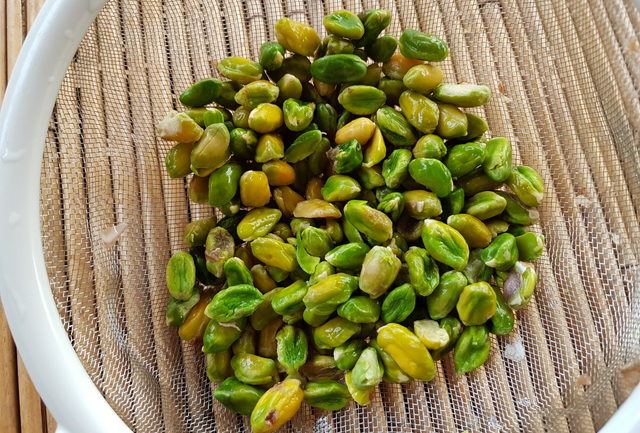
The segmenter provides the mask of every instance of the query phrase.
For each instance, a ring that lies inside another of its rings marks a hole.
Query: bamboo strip
[[[63,203],[64,243],[68,247],[65,252],[67,271],[70,320],[73,326],[67,330],[74,340],[74,348],[90,377],[99,378],[101,368],[96,363],[100,353],[100,343],[95,328],[96,319],[94,273],[92,268],[91,241],[89,237],[87,192],[85,179],[78,180],[78,174],[84,172],[84,163],[85,153],[82,135],[82,122],[75,97],[59,101],[57,118],[60,130],[65,130],[64,135],[59,134],[58,138],[60,145],[60,171]],[[72,64],[67,75],[72,94],[77,96],[77,82],[78,76],[75,70],[76,65]]]
[[[470,3],[458,2],[458,14],[451,14],[453,18],[460,17],[460,22],[453,21],[448,25],[453,29],[459,28],[463,23],[465,28],[469,28],[466,44],[469,48],[469,52],[474,53],[473,60],[467,50],[456,50],[452,58],[459,72],[457,81],[486,82],[490,80],[496,85],[495,73],[490,62],[489,42],[483,31],[479,30],[484,27],[479,12],[479,8]],[[514,401],[510,397],[509,387],[510,383],[506,376],[505,366],[499,351],[493,353],[485,372],[492,379],[490,382],[497,408],[501,408],[496,418],[498,424],[503,425],[509,431],[514,430],[516,421],[512,415],[515,411]],[[529,373],[525,367],[516,375],[522,379],[525,395],[519,397],[534,400],[533,388],[529,379]],[[508,116],[501,115],[493,117],[489,123],[492,130],[510,131],[511,127]],[[542,420],[533,413],[527,427],[527,431],[542,429]],[[502,110],[506,111],[500,100],[494,101],[491,106],[497,105]],[[542,328],[538,327],[535,331],[540,338],[544,336]],[[444,6],[443,10],[455,10],[455,6],[448,7]],[[482,116],[484,110],[478,110]],[[463,72],[468,68],[471,72]],[[516,148],[516,159],[518,153]],[[508,396],[507,400],[503,396]]]
[[[194,16],[199,10],[199,5],[194,1],[189,2],[176,2],[166,6],[171,8],[170,16],[173,18],[167,22],[169,33],[169,50],[171,58],[176,60],[169,63],[175,96],[179,95],[182,91],[197,81],[209,75],[208,65],[200,59],[199,48],[204,42],[200,24],[196,20]],[[204,409],[204,405],[208,404],[209,396],[207,390],[207,383],[203,373],[205,364],[204,359],[200,346],[182,341],[182,351],[186,388],[185,402],[189,409],[190,416],[189,421],[191,426],[211,424],[212,412]],[[171,253],[185,249],[182,239],[183,228],[188,221],[188,214],[194,219],[199,217],[197,206],[190,204],[189,200],[185,198],[184,189],[177,190],[179,204],[178,209],[183,210],[185,205],[190,212],[183,212],[177,213],[172,200],[168,199],[165,204],[168,223],[170,227]],[[178,180],[172,180],[177,185],[182,187],[182,182]],[[180,111],[184,107],[176,100]],[[159,164],[158,170],[163,171],[163,167]]]
[[[162,425],[162,410],[158,392],[156,355],[153,345],[153,340],[149,338],[149,330],[153,330],[147,290],[151,283],[145,274],[141,274],[140,269],[153,264],[146,262],[144,251],[146,244],[143,209],[144,188],[144,175],[138,162],[139,157],[134,140],[137,131],[133,126],[132,116],[138,116],[131,105],[135,98],[129,98],[130,90],[136,83],[131,81],[127,62],[134,62],[127,53],[116,48],[124,45],[123,17],[120,12],[118,3],[107,3],[96,21],[99,38],[100,59],[110,67],[102,69],[103,85],[108,91],[105,95],[105,114],[112,167],[113,184],[117,224],[127,223],[127,229],[118,240],[122,281],[122,292],[127,333],[126,348],[130,356],[132,391],[128,398],[129,403],[134,410],[131,424],[134,429],[144,429],[153,426]]]
[[[432,408],[431,412],[434,416],[433,424],[440,424],[440,429],[446,432],[451,431],[455,431],[454,410],[447,386],[446,376],[445,374],[443,362],[437,362],[437,375],[434,381],[424,384],[425,388],[425,393],[428,403],[428,407]],[[437,419],[434,415],[437,414]]]
[[[569,116],[570,109],[564,104],[562,98],[550,99],[555,122],[551,120],[553,115],[549,113],[537,122],[541,129],[548,138],[556,141],[557,145],[548,146],[547,151],[555,155],[547,159],[555,165],[560,164],[559,172],[569,172],[569,164],[586,164],[582,158],[581,152],[576,153],[572,150],[565,165],[561,150],[570,147],[566,145],[560,146],[558,139],[568,143],[579,143],[581,139],[574,132],[577,128],[570,127],[557,130],[553,129],[553,124],[570,123],[574,122]],[[566,220],[570,223],[580,218],[578,212],[580,208],[573,194],[574,189],[579,194],[595,189],[591,176],[585,174],[580,170],[574,170],[571,177],[560,177],[555,181],[565,185],[558,185],[557,190],[561,192],[560,197],[563,201],[562,209]],[[559,95],[563,93],[558,83],[560,79],[551,71],[551,77],[545,80],[548,87]],[[540,58],[536,63],[540,65],[539,73],[542,75],[554,69],[548,65],[544,65],[544,58]],[[534,52],[547,50],[546,41],[532,39],[534,45],[540,44],[541,49]],[[587,236],[581,224],[577,224],[580,231],[580,237]],[[613,274],[607,274],[606,279],[616,278],[617,269]],[[600,219],[604,220],[599,208],[595,209]],[[520,55],[525,57],[532,55],[528,51]],[[535,81],[537,89],[541,89],[540,81]],[[571,178],[575,179],[575,184],[581,187],[573,187]],[[608,248],[613,249],[613,244],[607,243]],[[536,91],[542,96],[542,90]],[[562,135],[569,136],[562,139]],[[614,286],[618,287],[614,280]]]
[[[388,433],[387,424],[380,389],[380,387],[375,387],[371,394],[371,401],[367,406],[359,408],[358,414],[361,425],[363,426],[362,431],[374,431],[377,433]]]
[[[132,416],[130,410],[120,397],[118,391],[129,385],[126,376],[121,374],[121,361],[126,353],[115,343],[119,339],[110,323],[114,320],[112,310],[118,305],[118,293],[112,289],[118,286],[118,278],[117,273],[111,264],[117,261],[114,245],[104,241],[103,235],[112,231],[115,225],[114,212],[114,201],[111,187],[112,183],[109,158],[104,146],[106,131],[101,89],[101,77],[97,70],[91,66],[99,63],[97,52],[97,33],[92,29],[79,49],[76,56],[76,71],[77,77],[79,117],[82,122],[82,133],[85,153],[86,175],[86,191],[88,206],[88,224],[92,253],[95,258],[93,262],[97,321],[92,325],[92,331],[100,335],[99,357],[99,376],[92,379],[103,386],[105,396],[114,409],[125,418]],[[53,257],[65,251],[64,244],[46,246]],[[64,266],[49,258],[49,266],[53,269],[64,269]],[[53,208],[54,218],[47,217],[45,224],[54,224],[57,209]],[[58,202],[51,200],[44,200],[44,206],[57,206]],[[47,188],[53,184],[50,180],[45,178],[41,184]],[[49,236],[54,236],[55,230],[50,230]]]
[[[388,427],[390,432],[394,432],[409,428],[410,424],[408,419],[403,396],[403,390],[401,384],[396,384],[383,382],[380,385],[381,396],[383,405],[386,415]]]
[[[585,191],[588,191],[587,187],[591,184],[592,180],[590,177],[583,178],[580,182],[576,182],[576,184],[583,185],[585,186],[581,189],[577,189],[578,194],[584,194]],[[612,276],[610,272],[606,273],[604,278],[610,279],[611,278],[618,279],[618,281],[614,280],[613,286],[618,287],[619,277],[617,274],[619,270],[615,269]],[[607,239],[607,235],[604,239],[606,247],[603,249],[606,251],[613,250],[614,248],[613,239]],[[557,87],[558,91],[562,94],[561,90],[557,85],[559,78],[555,77],[547,81],[553,86]],[[592,137],[588,137],[588,131],[586,136],[580,137],[580,139],[576,138],[572,138],[571,140],[562,140],[565,141],[574,142],[579,143],[581,139],[584,140],[588,140]],[[562,103],[560,109],[558,109],[558,113],[569,113],[570,111],[567,106],[563,106],[562,107]],[[586,210],[593,212],[600,213],[600,208],[596,206],[591,206]],[[576,163],[575,159],[576,155],[572,152],[570,156],[572,165]],[[552,99],[552,105],[563,101],[563,99],[560,98],[556,99]],[[622,258],[621,261],[620,267],[626,266],[625,259],[626,258]],[[571,101],[571,105],[579,103],[582,105],[584,105],[578,101],[575,100]],[[583,176],[583,174],[579,171],[573,176]],[[610,195],[608,190],[602,193],[605,195]],[[593,230],[596,231],[596,236],[603,236],[599,233],[597,233],[597,230]],[[614,293],[619,290],[611,288]],[[625,244],[628,241],[622,242],[624,238],[622,238],[621,243]],[[576,120],[576,125],[578,122],[582,122],[582,120]],[[574,209],[576,208],[575,204],[571,205]],[[572,131],[574,128],[569,128],[568,131]],[[601,242],[594,242],[595,246],[596,245]],[[566,149],[567,146],[564,146],[561,148]],[[569,70],[567,71],[570,73],[573,71]],[[598,253],[597,249],[595,249],[595,252]],[[568,96],[571,92],[567,92]],[[575,99],[575,95],[571,97]],[[573,120],[569,119],[569,123]],[[575,129],[580,130],[580,128],[575,128]],[[601,216],[600,218],[605,219]],[[618,305],[617,303],[613,305]],[[543,70],[547,70],[546,68]],[[599,261],[602,262],[602,260]]]
[[[185,386],[189,396],[193,393],[188,374],[195,369],[201,375],[202,368],[195,363],[192,355],[183,364],[184,352],[192,354],[194,349],[178,341],[176,330],[167,327],[163,316],[168,296],[163,278],[166,263],[172,251],[182,250],[182,228],[186,222],[187,208],[183,181],[169,179],[164,168],[164,155],[168,146],[160,142],[153,129],[171,107],[174,101],[173,96],[177,91],[174,76],[175,60],[191,58],[184,52],[180,52],[181,57],[173,56],[176,41],[182,34],[175,35],[173,23],[178,19],[177,13],[164,11],[171,19],[160,23],[155,10],[169,6],[160,1],[153,3],[143,2],[141,6],[142,22],[137,22],[138,16],[135,11],[131,15],[131,28],[142,30],[159,26],[165,29],[166,37],[158,32],[131,35],[132,40],[139,38],[145,40],[144,57],[139,54],[134,56],[138,61],[146,58],[146,62],[136,62],[135,67],[139,74],[146,76],[147,82],[141,80],[138,89],[144,96],[141,100],[151,100],[151,110],[141,117],[138,126],[146,136],[154,137],[148,152],[142,154],[144,168],[149,167],[148,181],[152,183],[153,199],[148,202],[145,219],[148,223],[147,237],[152,243],[148,253],[155,263],[153,275],[155,280],[151,287],[151,296],[155,304],[154,331],[159,352],[158,362],[164,372],[160,377],[163,401],[164,422],[168,431],[179,431],[187,429],[188,414],[207,413],[199,408],[189,410],[188,404],[196,399],[184,395]],[[163,215],[156,211],[157,207],[164,209]],[[207,393],[204,389],[194,392],[201,394]],[[144,68],[150,68],[147,75]],[[189,77],[182,82],[193,80]]]
[[[640,39],[640,11],[638,8],[636,3],[632,0],[623,0],[625,10],[632,24],[634,30],[636,34],[636,37]]]
[[[220,0],[213,0],[212,6],[208,7],[204,1],[202,7],[204,15],[203,24],[203,31],[207,39],[208,59],[211,64],[212,74],[216,76],[220,76],[215,68],[215,66],[220,58],[230,55],[228,46],[225,44],[228,38],[227,29],[223,24],[222,3]],[[214,29],[223,29],[222,33]]]
[[[0,387],[3,391],[0,395],[0,405],[3,409],[3,415],[0,419],[0,431],[10,433],[18,433],[20,430],[20,412],[17,369],[16,370],[17,357],[15,347],[13,343],[8,325],[6,321],[2,305],[0,302]]]
[[[348,405],[343,409],[340,412],[334,413],[334,422],[339,427],[338,431],[344,431],[352,433],[360,433],[360,424],[358,412],[362,409],[360,406],[353,401],[350,401]]]
[[[348,404],[345,408],[338,412],[333,412],[333,420],[337,431],[349,433],[360,433],[360,421],[357,412],[359,407],[353,400],[349,400]]]
[[[265,0],[262,2],[264,9],[264,15],[268,40],[275,40],[275,31],[274,27],[276,22],[284,15],[284,2],[277,0]]]
[[[227,47],[230,51],[230,55],[256,59],[258,52],[253,47],[249,36],[246,31],[245,15],[243,9],[243,3],[236,1],[223,1],[222,4],[226,26]],[[215,60],[221,60],[219,58]]]
[[[629,195],[621,162],[611,139],[612,129],[624,131],[624,137],[630,137],[628,120],[621,111],[618,103],[605,110],[601,103],[602,99],[619,99],[619,93],[615,87],[604,78],[596,80],[589,73],[591,69],[597,70],[597,64],[593,63],[595,58],[602,59],[607,58],[597,36],[590,34],[591,29],[587,30],[575,25],[571,17],[578,8],[584,17],[587,13],[584,5],[576,5],[576,8],[568,8],[564,2],[554,0],[556,18],[562,32],[562,38],[551,39],[551,42],[565,48],[571,45],[571,41],[577,42],[583,40],[593,45],[593,52],[588,56],[583,53],[581,48],[568,50],[572,63],[560,62],[563,75],[571,72],[580,86],[580,92],[565,92],[568,100],[578,98],[585,102],[580,106],[574,107],[575,113],[588,118],[589,136],[583,139],[582,145],[596,184],[597,189],[601,194],[599,198],[613,232],[619,235],[623,244],[627,243],[634,233],[638,233],[638,223],[632,218],[625,218],[621,215],[634,215],[634,210]],[[603,70],[598,72],[607,76],[612,75],[609,65],[603,62]],[[613,195],[608,192],[613,187],[620,189],[620,194]],[[617,119],[617,122],[609,127],[607,120]],[[603,93],[602,97],[597,96],[600,89]],[[629,173],[635,173],[633,167]],[[612,179],[620,180],[615,183]],[[571,71],[566,70],[571,66]]]
[[[513,88],[512,87],[513,80],[511,80],[507,83],[507,91],[506,93],[510,96],[517,97],[522,94],[522,90],[518,89],[517,87]],[[485,18],[487,23],[491,23],[491,26],[495,27],[496,19],[496,14],[500,12],[494,11],[497,13],[490,16]],[[595,337],[592,338],[597,338],[597,333],[594,328],[591,328],[592,324],[590,321],[589,326],[589,333]],[[501,37],[502,32],[496,31],[495,41],[499,41],[503,40]],[[503,71],[508,70],[508,66],[499,64],[498,65],[498,70]],[[535,155],[529,155],[527,154],[522,156],[529,158],[537,156]],[[492,4],[487,4],[483,10],[487,10]],[[525,136],[535,136],[535,134],[531,133],[526,133]],[[567,300],[573,302],[573,300],[570,296]],[[501,55],[499,60],[501,60],[506,56]],[[516,126],[521,127],[520,123]],[[525,101],[518,101],[521,103],[519,105]],[[532,117],[533,117],[533,114],[528,114]],[[588,284],[590,280],[586,280]],[[520,84],[517,81],[516,84]],[[531,151],[526,153],[532,153]],[[589,312],[588,308],[586,311]],[[503,79],[503,84],[505,81]]]
[[[55,433],[55,432],[57,428],[57,423],[48,409],[44,409],[46,410],[46,419],[47,429],[44,431],[50,433]]]
[[[7,1],[3,3],[6,7],[5,12],[5,20],[6,38],[4,46],[5,46],[6,62],[6,72],[5,79],[7,79],[16,61],[25,35],[23,30],[27,27],[23,25],[24,20],[22,5],[22,1]]]
[[[8,36],[7,21],[7,1],[0,3],[0,27],[7,30],[0,32],[0,100],[4,100],[5,89],[7,84],[9,69],[7,65],[8,52],[7,34]]]
[[[638,85],[634,86],[633,77],[637,83],[640,79],[640,72],[637,67],[630,70],[626,69],[621,47],[614,34],[606,11],[599,1],[591,0],[583,0],[579,6],[583,13],[576,17],[575,11],[570,10],[573,14],[576,32],[581,39],[596,45],[598,63],[590,56],[584,56],[591,73],[591,78],[601,96],[600,100],[603,107],[603,113],[608,124],[608,131],[614,141],[615,146],[598,144],[603,150],[608,152],[609,157],[614,159],[605,158],[607,171],[613,174],[613,179],[626,179],[622,183],[626,186],[633,182],[637,183],[635,173],[636,167],[631,159],[615,154],[622,152],[625,145],[633,143],[633,130],[640,131],[640,118],[632,113],[640,113],[640,101],[638,97]],[[640,198],[631,196],[632,202],[618,204],[623,212],[627,204],[635,203],[636,213],[640,208]],[[581,29],[580,19],[594,23],[587,29]],[[638,39],[630,41],[631,46],[638,46]],[[630,28],[624,25],[618,25],[619,30]],[[629,225],[626,230],[634,230]],[[609,80],[613,76],[616,80]]]
[[[431,386],[432,382],[427,383],[420,381],[413,381],[401,386],[404,396],[404,401],[410,422],[411,431],[421,432],[431,431],[435,428],[434,424],[438,424],[439,419],[432,419],[433,412],[432,408],[428,403],[428,394],[425,389]],[[434,383],[440,382],[438,377]]]
[[[40,9],[44,3],[44,0],[26,0],[26,20],[27,32],[31,27]]]
[[[623,0],[614,0],[610,1],[589,1],[592,6],[594,19],[596,19],[603,31],[615,36],[615,40],[609,47],[615,51],[616,60],[611,60],[612,68],[615,70],[621,69],[629,75],[630,81],[627,85],[627,89],[623,94],[624,99],[631,99],[637,103],[638,99],[637,89],[640,89],[640,67],[637,65],[640,60],[640,45],[638,36],[634,31],[634,27],[632,21],[632,17],[626,12]],[[629,118],[630,122],[637,122],[636,118]],[[623,82],[621,83],[626,83],[626,79],[618,80]],[[607,48],[607,54],[612,55]],[[627,68],[622,68],[623,64]]]
[[[21,432],[28,432],[39,433],[44,431],[45,423],[42,417],[41,402],[38,394],[30,379],[22,360],[18,357],[17,365],[19,394],[20,416],[20,426]]]
[[[479,421],[473,411],[472,407],[473,403],[470,400],[470,394],[467,377],[464,375],[459,375],[455,374],[455,369],[452,356],[450,353],[440,361],[447,383],[447,387],[450,397],[454,422],[457,429],[463,431],[466,429],[473,431],[480,429]]]

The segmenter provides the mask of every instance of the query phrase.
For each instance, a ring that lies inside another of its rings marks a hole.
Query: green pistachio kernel
[[[367,64],[355,54],[333,54],[319,58],[312,63],[310,71],[313,77],[325,83],[332,84],[340,84],[357,81],[363,78],[367,72]]]
[[[283,62],[284,58],[285,51],[283,46],[277,42],[266,42],[261,45],[260,49],[259,62],[262,67],[266,70],[270,71],[275,70],[281,67]]]
[[[406,58],[417,59],[433,62],[440,62],[447,58],[449,54],[449,49],[445,41],[437,36],[420,32],[415,30],[405,30],[402,34],[399,41],[400,45],[400,51]]]
[[[320,45],[321,41],[315,29],[308,25],[283,17],[276,22],[275,26],[276,38],[281,45],[287,50],[303,56],[312,56]]]
[[[246,84],[260,79],[263,72],[262,66],[258,63],[242,57],[229,57],[222,60],[218,63],[217,69],[223,76],[240,84]]]
[[[243,383],[234,377],[228,377],[214,392],[214,398],[222,403],[228,409],[234,412],[244,415],[250,415],[260,398],[265,392],[260,389]]]
[[[393,189],[398,187],[402,184],[409,174],[409,165],[412,158],[412,154],[410,150],[406,149],[395,149],[383,163],[382,170],[382,175],[385,180],[386,186]]]
[[[330,202],[341,201],[347,201],[358,197],[362,189],[357,181],[351,177],[343,175],[333,175],[328,178],[321,190],[323,199]]]
[[[375,122],[381,131],[386,140],[395,146],[402,147],[412,146],[417,140],[414,130],[403,114],[390,107],[382,107],[377,110],[375,116]]]
[[[368,115],[372,114],[386,102],[386,96],[384,92],[375,87],[367,85],[353,85],[345,88],[338,96],[338,102],[348,111],[357,115]]]
[[[482,250],[481,257],[482,260],[486,265],[499,271],[509,271],[515,264],[519,257],[516,239],[511,233],[502,233],[495,238],[487,247]]]
[[[176,252],[169,260],[166,267],[166,281],[169,292],[176,299],[182,301],[188,300],[193,294],[195,283],[196,270],[193,257],[188,252]]]
[[[455,84],[448,83],[444,84],[441,84],[434,89],[432,94],[433,98],[441,102],[454,105],[460,107],[477,107],[485,104],[491,99],[491,91],[488,86],[464,83],[460,84]]]
[[[382,320],[387,323],[396,322],[403,322],[414,311],[416,303],[416,294],[411,284],[402,284],[389,292],[382,303]]]
[[[489,284],[485,282],[479,282],[465,286],[460,295],[456,307],[459,318],[465,326],[481,325],[488,321],[495,313],[497,306],[495,293]]]
[[[423,134],[429,134],[435,131],[439,120],[439,109],[437,104],[425,96],[417,92],[407,90],[400,95],[399,104],[405,117],[411,125]]]
[[[380,315],[380,305],[378,301],[372,299],[367,296],[357,296],[350,299],[346,302],[338,307],[337,314],[341,317],[355,323],[375,323],[378,319]]]
[[[420,158],[412,160],[409,166],[409,173],[413,179],[435,193],[438,197],[443,198],[449,195],[453,191],[454,187],[451,173],[447,166],[437,159],[429,158]]]
[[[456,270],[461,270],[466,266],[469,256],[469,248],[463,236],[456,230],[442,222],[427,218],[424,222],[424,226],[422,234],[422,238],[425,248],[431,257],[440,262],[451,267]]]
[[[347,386],[336,381],[326,379],[313,382],[308,382],[304,391],[304,401],[310,406],[325,410],[335,411],[343,408],[349,403],[350,395]]]
[[[489,355],[491,348],[491,342],[489,332],[485,326],[467,326],[458,339],[456,343],[454,354],[454,363],[457,374],[465,374],[479,367],[485,363]]]

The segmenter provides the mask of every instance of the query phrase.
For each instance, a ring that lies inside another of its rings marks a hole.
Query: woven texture
[[[494,100],[476,112],[488,118],[492,136],[506,136],[513,142],[516,162],[534,167],[543,175],[547,187],[538,230],[547,237],[547,253],[536,263],[540,280],[533,302],[518,314],[518,325],[511,335],[494,339],[492,355],[485,366],[466,376],[455,375],[450,356],[438,364],[438,377],[430,383],[383,384],[368,407],[351,406],[335,414],[305,407],[284,430],[294,432],[559,432],[594,432],[608,420],[624,397],[618,386],[619,369],[640,355],[639,176],[640,86],[640,15],[627,0],[403,0],[362,1],[264,0],[151,0],[108,2],[84,39],[67,72],[52,117],[42,166],[41,215],[45,256],[54,297],[69,336],[90,377],[124,421],[136,432],[248,432],[248,422],[212,400],[200,348],[182,343],[164,318],[167,295],[164,268],[170,254],[182,248],[182,229],[189,220],[209,215],[211,208],[188,202],[185,180],[170,180],[164,170],[164,156],[171,145],[156,138],[154,126],[167,111],[179,106],[177,95],[196,80],[215,75],[216,60],[231,55],[256,58],[260,42],[275,39],[273,25],[283,15],[322,28],[322,15],[336,9],[388,8],[394,14],[389,33],[399,35],[403,28],[415,28],[445,37],[452,54],[442,65],[447,81],[487,83],[494,91]],[[113,244],[107,236],[114,226],[125,230]]]

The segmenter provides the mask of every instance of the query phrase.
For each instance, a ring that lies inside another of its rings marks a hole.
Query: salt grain
[[[525,349],[521,341],[519,339],[505,346],[504,353],[505,358],[515,362],[519,362],[525,360]]]

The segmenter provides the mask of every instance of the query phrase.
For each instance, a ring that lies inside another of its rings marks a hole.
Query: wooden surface
[[[46,433],[55,431],[55,421],[40,399],[36,390],[30,380],[25,368],[16,352],[3,311],[0,304],[0,432],[5,433]],[[0,4],[0,27],[7,30],[0,33],[0,98],[3,98],[8,76],[16,60],[24,38],[44,0],[3,0]]]

